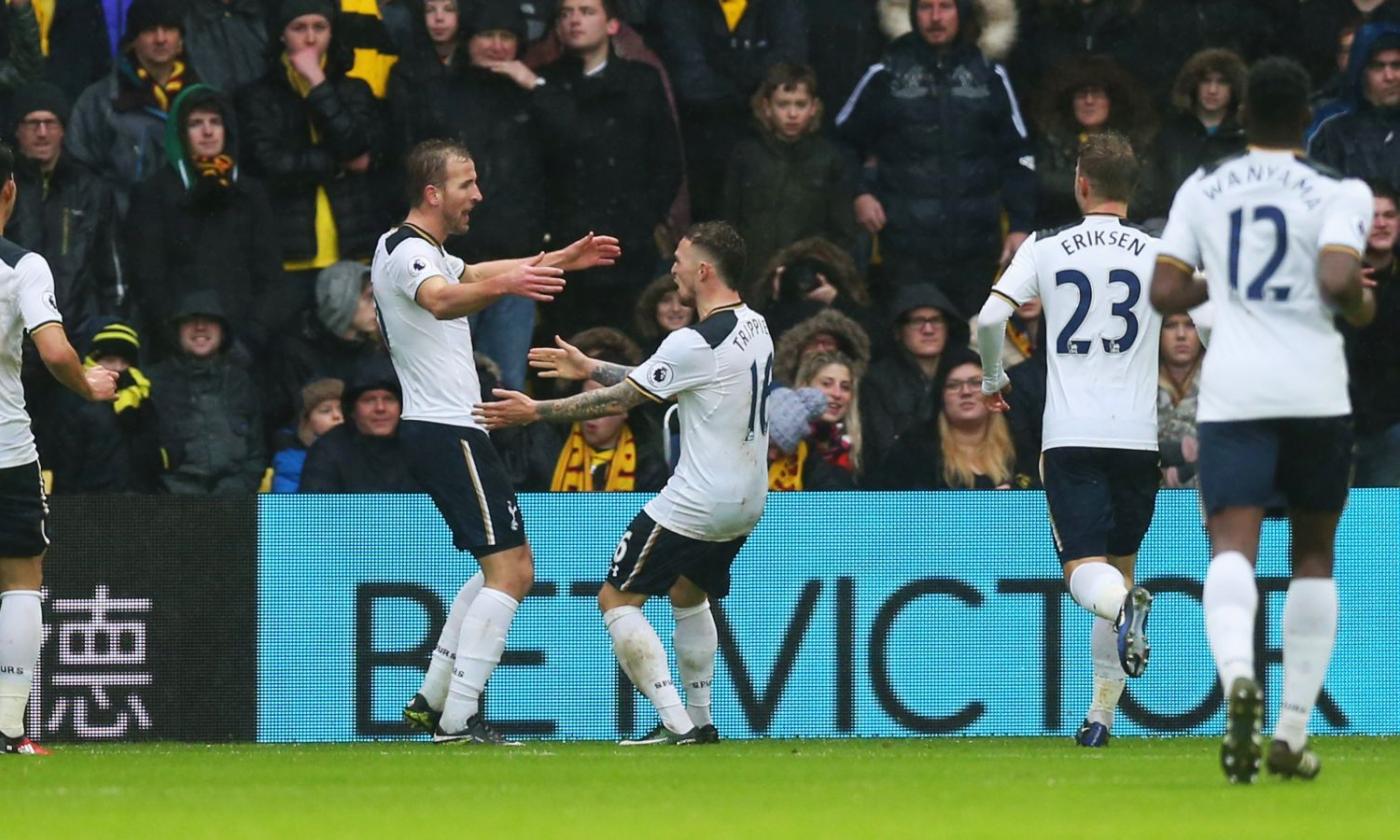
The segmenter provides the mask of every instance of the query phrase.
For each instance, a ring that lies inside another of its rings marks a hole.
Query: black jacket
[[[330,334],[318,319],[314,311],[302,313],[300,320],[287,333],[273,340],[263,368],[262,401],[264,413],[270,428],[276,429],[295,419],[302,388],[315,379],[334,378],[349,384],[369,359],[384,356],[384,352],[378,343],[352,341]]]
[[[151,493],[159,489],[159,478],[163,468],[160,441],[159,421],[152,398],[134,399],[133,395],[140,372],[133,369],[122,372],[118,380],[119,398],[116,403],[89,402],[67,391],[62,399],[62,408],[58,411],[52,456],[46,465],[53,470],[55,494],[96,493]]]
[[[96,327],[92,320],[98,313],[116,314],[124,298],[123,275],[116,235],[116,207],[113,193],[106,181],[66,153],[60,155],[56,167],[47,179],[31,161],[18,157],[15,174],[18,192],[13,214],[4,234],[18,245],[44,255],[54,275],[56,301],[70,336],[81,336],[90,327]]]
[[[1132,217],[1142,219],[1166,217],[1177,189],[1197,168],[1244,149],[1246,140],[1243,129],[1233,117],[1227,119],[1210,134],[1193,113],[1179,113],[1162,128],[1149,160],[1149,166],[1130,209]]]
[[[1312,138],[1308,150],[1310,157],[1351,177],[1400,184],[1400,108],[1377,108],[1364,97],[1365,69],[1380,39],[1400,36],[1400,23],[1368,23],[1358,31],[1353,45],[1346,78],[1347,101],[1340,106],[1341,112],[1323,121]]]
[[[668,0],[657,5],[654,11],[661,34],[660,47],[681,111],[698,108],[748,114],[748,99],[774,63],[806,61],[808,44],[805,9],[799,0],[750,0],[736,29],[730,32],[719,3],[708,0]]]
[[[986,475],[976,475],[973,488],[950,485],[943,476],[944,465],[941,436],[936,419],[929,419],[909,429],[896,441],[871,477],[869,484],[873,489],[892,490],[938,490],[961,489],[994,490],[999,487]],[[1027,489],[1034,486],[1034,482],[1018,455],[1017,462],[1008,483],[1015,489]]]
[[[417,99],[394,103],[396,125],[409,131],[408,144],[439,136],[461,141],[471,152],[485,199],[472,213],[470,230],[463,236],[450,237],[444,247],[469,262],[535,253],[540,250],[544,232],[544,168],[540,131],[532,106],[532,95],[507,77],[470,64],[462,53],[446,73],[425,79]],[[415,113],[404,109],[415,101],[421,108]]]
[[[153,398],[163,407],[160,414],[162,445],[168,450],[183,451],[182,463],[161,478],[166,491],[178,494],[240,494],[256,492],[268,462],[257,397],[251,376],[222,353],[211,358],[197,359],[180,354],[155,365],[150,372]]]
[[[908,352],[901,349],[873,365],[860,385],[862,441],[866,463],[880,465],[897,437],[907,429],[934,416],[940,405],[941,395],[933,392],[935,378],[925,376]]]
[[[623,254],[613,278],[637,287],[652,279],[657,257],[653,239],[653,228],[664,220],[682,181],[682,160],[680,143],[659,73],[649,65],[611,55],[604,69],[595,76],[584,76],[581,61],[569,56],[543,69],[547,84],[534,93],[536,111],[545,143],[549,230],[555,243],[566,244],[591,231],[616,235],[621,241]]]
[[[187,53],[201,81],[229,94],[259,79],[265,73],[268,39],[267,15],[260,0],[189,0],[184,15],[183,38]]]
[[[277,223],[283,261],[303,261],[315,257],[317,246],[315,226],[317,187],[324,187],[334,216],[341,259],[361,259],[371,257],[376,241],[390,221],[377,168],[382,161],[387,137],[380,105],[365,82],[347,77],[328,63],[326,81],[312,89],[304,100],[291,86],[279,59],[261,80],[242,89],[238,98],[239,123],[243,130],[243,164],[248,172],[263,178]],[[372,156],[369,173],[350,173],[343,164],[367,152]],[[313,143],[310,130],[314,124],[319,140]]]
[[[1346,342],[1353,413],[1358,433],[1368,435],[1383,431],[1400,423],[1400,328],[1400,262],[1392,262],[1389,268],[1376,274],[1377,314],[1372,324],[1360,330],[1339,320]]]
[[[1001,211],[1008,212],[1011,231],[1031,231],[1035,212],[1035,177],[1029,166],[1031,149],[1003,71],[973,45],[959,42],[939,52],[914,31],[892,43],[881,67],[872,67],[865,84],[859,87],[838,118],[838,132],[854,149],[859,162],[873,156],[879,165],[865,171],[858,193],[871,193],[882,202],[888,222],[881,234],[881,246],[888,259],[933,266],[972,262],[994,263],[1000,250]],[[991,285],[988,278],[949,278],[955,283]]]
[[[724,217],[736,227],[746,242],[749,283],[761,278],[770,260],[779,250],[803,238],[818,236],[849,250],[855,242],[855,223],[852,207],[854,192],[843,155],[822,135],[808,135],[787,143],[765,129],[758,137],[742,140],[735,148],[726,176]]]
[[[352,418],[328,432],[314,443],[308,452],[302,471],[299,492],[342,493],[405,493],[422,492],[422,487],[411,475],[398,437],[370,437],[359,433]]]
[[[48,30],[49,54],[42,57],[44,78],[64,90],[71,101],[76,100],[86,87],[106,75],[111,68],[111,52],[102,0],[56,0],[53,6],[53,16]],[[16,9],[11,8],[8,15],[0,15],[0,27],[15,26]],[[9,44],[8,33],[0,33],[0,44]]]

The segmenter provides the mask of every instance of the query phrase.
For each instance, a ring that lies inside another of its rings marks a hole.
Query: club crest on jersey
[[[427,266],[425,261],[420,257],[413,260],[411,267],[414,273],[418,273],[424,271]]]
[[[674,368],[668,363],[661,362],[656,364],[648,374],[649,382],[654,386],[658,387],[667,385],[674,379],[675,375]]]

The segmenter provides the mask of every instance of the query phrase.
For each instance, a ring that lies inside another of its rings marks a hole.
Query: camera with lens
[[[799,258],[785,265],[780,281],[778,300],[785,302],[796,302],[804,299],[823,283],[819,275],[830,277],[833,273],[832,268],[821,261],[809,258]]]

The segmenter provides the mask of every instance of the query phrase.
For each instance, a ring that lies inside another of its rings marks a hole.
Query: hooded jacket
[[[165,137],[165,166],[133,192],[132,212],[126,223],[135,297],[150,324],[167,322],[174,314],[172,307],[186,292],[203,289],[215,292],[231,323],[257,347],[265,341],[257,304],[261,294],[281,279],[281,261],[272,209],[263,185],[240,172],[237,121],[226,98],[209,86],[195,84],[181,93],[173,102]],[[214,108],[222,114],[225,128],[224,161],[218,162],[224,176],[202,176],[194,161],[183,126],[189,114],[197,108]]]
[[[1354,40],[1347,69],[1346,86],[1348,98],[1337,104],[1338,112],[1324,118],[1312,136],[1308,151],[1310,157],[1351,177],[1400,184],[1400,108],[1382,108],[1372,105],[1365,97],[1365,69],[1379,47],[1391,49],[1400,47],[1400,23],[1381,22],[1368,24],[1359,29]]]
[[[802,360],[802,349],[815,337],[822,334],[831,335],[836,341],[838,350],[853,361],[857,369],[853,372],[857,379],[861,379],[871,362],[871,341],[865,330],[854,320],[834,309],[826,308],[806,320],[799,323],[779,336],[775,348],[774,381],[782,384],[793,385]]]
[[[373,493],[422,492],[423,488],[411,474],[397,432],[388,437],[374,437],[361,434],[355,425],[354,410],[357,399],[368,390],[387,390],[401,397],[401,387],[388,358],[366,360],[349,382],[342,398],[345,421],[318,439],[308,451],[302,470],[299,492],[342,493]]]
[[[231,341],[230,325],[215,293],[206,290],[186,294],[172,312],[172,326],[192,315],[205,315],[219,320],[224,326],[224,345],[210,358],[197,358],[181,353],[155,365],[150,372],[152,397],[163,407],[160,416],[162,446],[167,450],[184,452],[181,463],[161,478],[166,492],[190,495],[224,495],[256,492],[268,461],[256,392],[250,375],[230,359],[226,351]]]
[[[828,308],[825,304],[802,297],[800,290],[784,287],[784,280],[779,280],[779,295],[774,298],[772,277],[782,267],[788,283],[793,281],[797,272],[792,275],[786,273],[788,266],[804,266],[813,273],[820,270],[838,294],[830,306],[855,321],[867,336],[878,324],[874,321],[869,292],[854,261],[846,250],[821,237],[808,237],[793,242],[777,251],[764,264],[757,266],[760,271],[745,297],[750,306],[764,316],[775,339],[779,339],[791,329]],[[864,341],[866,363],[871,355],[869,338]]]
[[[857,192],[873,194],[883,205],[888,222],[880,236],[881,248],[890,261],[950,267],[968,263],[994,265],[1001,245],[1000,214],[1006,210],[1012,231],[1031,231],[1035,213],[1035,177],[1027,131],[1005,69],[987,57],[976,44],[973,0],[959,0],[960,26],[956,40],[943,50],[933,47],[915,30],[892,42],[882,61],[871,66],[836,118],[838,133],[854,152],[853,161],[878,160],[876,167],[864,169]],[[993,278],[972,276],[965,270],[952,270],[945,284],[977,286],[975,297],[982,297]],[[909,14],[912,23],[915,5],[911,4]]]

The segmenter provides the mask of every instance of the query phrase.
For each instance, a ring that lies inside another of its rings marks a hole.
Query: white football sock
[[[1071,575],[1068,588],[1074,600],[1082,607],[1100,617],[1113,622],[1117,621],[1127,590],[1122,573],[1108,562],[1090,562],[1077,567]]]
[[[615,654],[624,669],[637,687],[651,702],[658,712],[664,725],[677,734],[688,732],[694,727],[682,704],[678,691],[671,678],[665,651],[654,629],[638,607],[623,606],[607,610],[603,617],[612,640]]]
[[[1126,676],[1118,656],[1117,645],[1117,633],[1111,620],[1095,617],[1091,633],[1091,648],[1093,660],[1093,694],[1090,707],[1086,717],[1091,722],[1101,723],[1111,730],[1115,711],[1125,685]]]
[[[673,639],[680,675],[685,687],[685,698],[687,713],[695,726],[711,725],[711,691],[718,641],[717,631],[709,601],[697,606],[673,609],[676,623]]]
[[[41,593],[33,590],[10,590],[0,594],[0,734],[13,738],[24,736],[24,710],[30,696],[33,676],[38,660],[42,638],[42,620]]]
[[[480,570],[461,587],[455,598],[432,656],[430,665],[419,692],[425,698],[432,709],[440,711],[444,706],[452,679],[453,665],[463,619],[476,595],[482,590],[485,581],[484,574]]]
[[[1216,663],[1223,690],[1228,693],[1235,679],[1241,677],[1255,678],[1254,647],[1254,630],[1258,596],[1253,567],[1241,552],[1229,551],[1216,556],[1210,564],[1205,578],[1202,599],[1209,645]]]
[[[1283,696],[1274,737],[1285,740],[1295,753],[1306,745],[1308,720],[1323,684],[1334,645],[1338,613],[1337,588],[1332,578],[1299,578],[1292,581],[1288,590],[1283,619],[1283,655],[1284,677]]]
[[[451,681],[440,724],[443,732],[454,733],[463,729],[470,718],[478,713],[480,696],[504,649],[510,625],[520,602],[500,590],[484,587],[472,601],[462,619]]]

